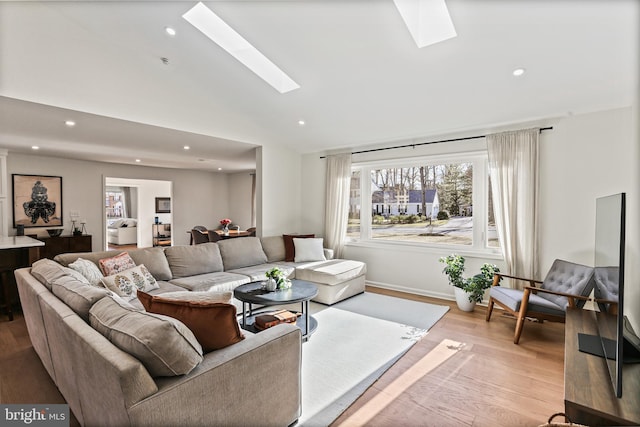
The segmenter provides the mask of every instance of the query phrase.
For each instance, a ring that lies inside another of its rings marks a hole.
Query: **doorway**
[[[167,181],[109,177],[104,177],[104,234],[105,250],[124,250],[136,248],[150,247],[154,245],[153,225],[157,223],[165,224],[170,229],[172,221],[172,211],[166,207],[157,213],[156,199],[169,200],[169,208],[172,195],[172,181]]]

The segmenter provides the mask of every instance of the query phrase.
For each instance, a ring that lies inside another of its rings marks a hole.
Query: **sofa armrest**
[[[184,423],[184,414],[189,413],[189,422],[194,425],[245,425],[286,426],[296,421],[301,412],[301,330],[294,325],[282,324],[253,335],[248,335],[246,339],[229,347],[206,354],[203,362],[186,376],[157,379],[158,392],[132,406],[129,410],[131,425],[180,425]]]

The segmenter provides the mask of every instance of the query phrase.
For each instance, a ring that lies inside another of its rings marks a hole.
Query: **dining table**
[[[222,229],[217,229],[215,230],[208,230],[208,232],[214,232],[219,235],[221,239],[225,239],[241,237],[246,237],[251,236],[251,232],[244,230],[230,229],[227,235]],[[186,232],[191,236],[190,241],[190,245],[193,244],[193,238],[190,230]]]
[[[250,236],[250,232],[244,230],[230,229],[227,234],[222,230],[216,229],[218,230],[214,230],[217,234],[221,236],[222,239],[234,238],[239,237],[245,237]]]

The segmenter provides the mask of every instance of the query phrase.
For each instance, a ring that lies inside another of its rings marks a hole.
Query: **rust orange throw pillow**
[[[295,256],[295,247],[293,242],[293,238],[314,238],[316,234],[296,235],[288,235],[284,234],[283,237],[285,248],[285,261],[294,262]]]
[[[236,317],[236,307],[232,304],[214,302],[173,300],[164,298],[160,295],[155,296],[139,291],[138,298],[148,312],[165,315],[179,320],[191,330],[203,349],[205,353],[234,344],[244,339]]]

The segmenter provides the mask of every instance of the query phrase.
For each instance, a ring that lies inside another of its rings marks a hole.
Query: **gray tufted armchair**
[[[516,325],[514,339],[514,343],[518,344],[526,317],[535,318],[541,321],[546,320],[564,322],[567,307],[582,307],[587,300],[594,287],[594,268],[557,259],[556,259],[543,281],[521,278],[500,273],[496,273],[490,292],[490,297],[486,317],[486,321],[490,320],[494,304],[497,304],[516,317]],[[531,286],[526,286],[521,290],[503,287],[498,285],[500,276],[529,282]],[[536,283],[542,285],[536,288]]]

